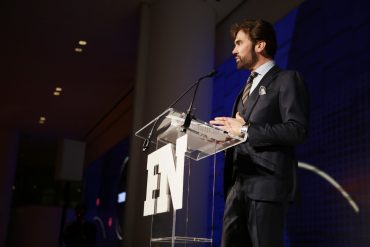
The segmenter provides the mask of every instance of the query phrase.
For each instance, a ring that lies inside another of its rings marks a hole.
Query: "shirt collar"
[[[275,61],[273,60],[271,60],[267,62],[258,67],[258,68],[254,71],[258,73],[258,76],[262,76],[263,77],[271,68],[275,66]]]

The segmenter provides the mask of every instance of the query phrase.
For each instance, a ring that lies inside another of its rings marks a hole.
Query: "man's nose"
[[[237,52],[235,47],[232,51],[232,53],[234,56],[238,53]]]

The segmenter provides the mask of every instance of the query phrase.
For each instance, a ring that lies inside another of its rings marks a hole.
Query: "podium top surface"
[[[178,112],[172,108],[169,108],[134,134],[143,140],[147,140],[150,135],[150,142],[157,146],[159,142],[161,146],[168,143],[175,144],[177,139],[186,133],[188,134],[188,149],[187,156],[195,160],[199,160],[238,144],[245,141],[246,138],[231,135],[225,131],[208,123],[193,118],[187,130],[182,127],[184,123],[186,114]]]

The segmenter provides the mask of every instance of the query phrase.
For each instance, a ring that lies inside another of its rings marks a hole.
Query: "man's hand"
[[[213,120],[210,121],[210,124],[216,125],[222,129],[233,135],[238,136],[242,135],[241,134],[241,127],[246,123],[242,117],[240,116],[239,112],[237,112],[235,118],[227,117],[217,117]]]

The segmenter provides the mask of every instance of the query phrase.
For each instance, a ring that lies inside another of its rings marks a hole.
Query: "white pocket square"
[[[266,88],[264,86],[260,86],[259,89],[259,95],[265,95],[266,93]]]

